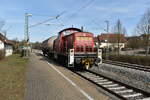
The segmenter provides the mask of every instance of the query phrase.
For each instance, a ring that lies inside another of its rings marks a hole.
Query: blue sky
[[[78,27],[84,26],[85,30],[92,32],[96,35],[101,33],[106,26],[105,20],[109,20],[110,22],[110,27],[112,27],[115,23],[118,18],[122,21],[123,25],[126,27],[128,35],[132,35],[134,33],[133,31],[136,25],[148,7],[149,9],[150,7],[150,0],[1,0],[0,7],[0,20],[6,20],[6,25],[2,28],[5,29],[10,28],[7,33],[7,37],[11,39],[17,38],[21,41],[24,37],[24,14],[27,13],[31,13],[34,15],[33,16],[29,18],[29,26],[35,24],[44,20],[49,19],[49,15],[51,17],[56,16],[61,13],[64,12],[59,18],[60,19],[54,19],[46,23],[50,23],[53,24],[48,26],[46,25],[40,25],[29,29],[31,41],[33,42],[38,41],[42,41],[47,38],[53,35],[57,35],[57,32],[65,28],[73,26],[76,27],[80,28]],[[63,23],[63,26],[59,25]]]

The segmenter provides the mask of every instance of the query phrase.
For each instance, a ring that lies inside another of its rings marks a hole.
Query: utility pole
[[[24,30],[25,28],[24,33],[25,38],[24,36],[25,42],[27,42],[27,38],[28,30],[28,16],[27,15],[29,14],[25,13],[25,25]]]
[[[109,33],[109,21],[107,20],[105,21],[107,25],[107,33]]]
[[[106,59],[109,59],[109,54],[108,55],[107,53],[109,53],[109,22],[108,20],[105,21],[107,25],[107,31],[106,29],[107,35],[107,45],[106,52]]]
[[[25,14],[25,20],[24,33],[24,38],[25,42],[24,40],[24,46],[22,52],[22,56],[24,57],[28,57],[30,53],[31,49],[29,42],[30,38],[29,40],[29,28],[31,28],[45,23],[51,20],[52,20],[52,18],[58,19],[60,16],[61,15],[58,15],[54,17],[50,18],[39,23],[37,23],[33,25],[30,26],[28,25],[29,19],[28,19],[31,15],[32,17],[32,14],[26,13]],[[49,24],[48,23],[48,25],[49,25]]]
[[[25,39],[28,43],[29,41],[29,30],[28,32],[29,28],[28,23],[29,22],[28,17],[33,15],[31,14],[25,13]]]
[[[84,28],[83,27],[82,25],[81,28],[82,32]]]
[[[28,25],[28,17],[33,15],[31,14],[25,13],[25,31],[24,29],[25,41],[23,51],[22,57],[23,56],[24,57],[28,57],[30,52],[29,51],[30,47],[29,49],[29,35],[28,28],[29,30]]]

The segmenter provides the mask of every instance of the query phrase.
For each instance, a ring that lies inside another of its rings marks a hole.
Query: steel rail
[[[122,62],[109,60],[103,60],[103,63],[114,65],[122,67],[131,68],[132,69],[139,70],[143,71],[150,72],[150,66],[146,66],[134,64]]]
[[[99,87],[103,89],[113,95],[117,97],[122,100],[142,100],[149,97],[150,95],[150,93],[148,93],[142,90],[138,89],[134,87],[132,87],[128,85],[117,81],[109,78],[105,76],[99,74],[95,72],[88,70],[84,71],[73,71],[77,74],[87,80],[93,83]]]

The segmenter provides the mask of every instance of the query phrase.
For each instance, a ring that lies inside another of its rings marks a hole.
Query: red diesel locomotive
[[[52,37],[48,39],[43,42],[43,54],[47,54],[48,56],[53,57],[58,61],[63,62],[68,66],[66,67],[76,67],[78,65],[83,65],[82,67],[86,69],[88,69],[94,65],[94,64],[98,65],[102,63],[102,53],[101,49],[96,48],[94,42],[94,38],[93,34],[88,32],[84,32],[81,30],[77,28],[68,28],[59,32],[57,38]]]

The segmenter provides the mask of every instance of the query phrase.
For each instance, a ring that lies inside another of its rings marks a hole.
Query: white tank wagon
[[[53,36],[47,39],[42,42],[42,50],[44,55],[47,54],[50,56],[53,52],[53,47],[54,41],[57,37],[58,36]]]

